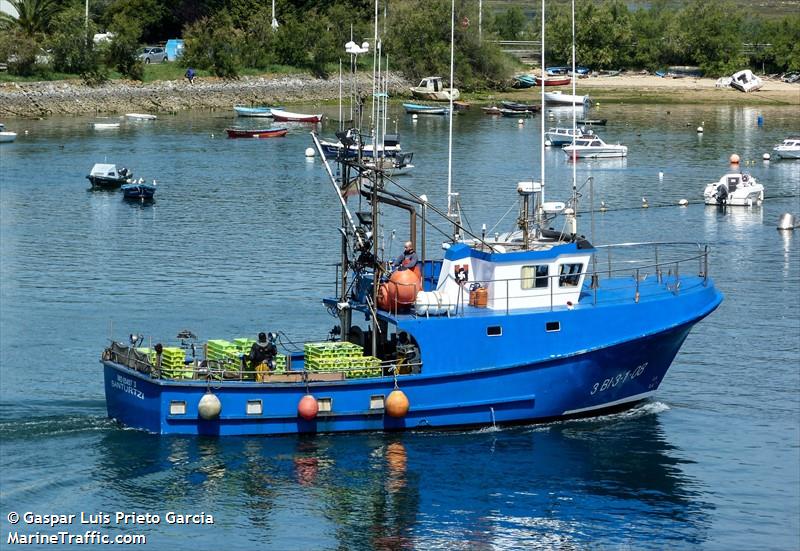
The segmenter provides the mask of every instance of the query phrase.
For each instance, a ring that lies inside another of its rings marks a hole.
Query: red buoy
[[[318,402],[311,394],[307,394],[302,398],[298,404],[298,413],[304,420],[313,420],[316,416],[319,410]]]
[[[392,417],[401,418],[407,414],[410,404],[408,399],[404,393],[398,389],[394,389],[385,400],[384,408],[387,414]]]

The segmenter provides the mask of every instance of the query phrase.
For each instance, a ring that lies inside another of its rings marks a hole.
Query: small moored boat
[[[488,107],[483,107],[481,108],[484,113],[490,115],[501,115],[503,110],[499,107],[495,106],[486,106]]]
[[[90,172],[86,177],[90,182],[93,188],[116,189],[126,183],[131,182],[132,174],[127,168],[121,167],[118,168],[115,164],[97,163],[92,168]]]
[[[773,148],[773,153],[783,159],[800,159],[800,136],[791,136],[783,140],[783,142]]]
[[[273,109],[282,109],[279,107],[270,107],[266,106],[250,107],[235,105],[234,110],[237,116],[246,117],[254,117],[271,118],[273,117],[272,112]]]
[[[229,138],[268,138],[281,137],[286,135],[288,131],[286,128],[251,129],[237,128],[233,127],[231,128],[226,128],[226,132]]]
[[[567,144],[571,144],[574,138],[579,138],[592,135],[588,134],[581,128],[551,127],[545,133],[545,144],[547,145],[559,147]]]
[[[120,128],[120,122],[112,123],[95,122],[94,124],[93,122],[93,128],[96,129],[100,130],[107,129],[116,129]]]
[[[433,106],[421,104],[409,103],[403,103],[403,107],[405,108],[407,114],[416,114],[439,115],[446,115],[450,112],[448,107]]]
[[[541,110],[541,106],[539,105],[530,104],[518,102],[506,101],[504,99],[501,103],[502,108],[516,111],[537,112]]]
[[[569,158],[612,158],[625,157],[627,154],[627,146],[619,144],[607,144],[598,135],[593,135],[589,137],[584,136],[575,140],[574,145],[571,144],[567,145],[562,149]]]
[[[605,126],[607,122],[607,119],[579,119],[575,122],[579,125],[586,126]]]
[[[0,131],[0,143],[7,143],[15,141],[17,135],[15,132],[9,131]]]
[[[124,116],[131,120],[145,121],[156,120],[157,116],[156,115],[139,113],[128,113]]]
[[[754,177],[746,173],[731,173],[723,176],[716,182],[710,183],[705,187],[703,195],[705,204],[709,205],[730,206],[747,206],[760,205],[764,199],[764,186],[758,183]]]
[[[544,82],[540,76],[535,77],[537,86],[541,86],[543,85],[547,87],[552,86],[560,86],[569,85],[571,82],[571,77],[565,76],[545,77]]]
[[[293,122],[316,123],[322,122],[323,114],[308,114],[296,113],[274,108],[270,110],[275,121],[284,122]]]
[[[591,102],[588,95],[579,95],[565,94],[559,91],[555,91],[553,92],[545,92],[545,103],[553,105],[565,105],[584,106]]]
[[[124,199],[145,201],[149,200],[153,200],[157,185],[155,180],[151,183],[146,182],[140,178],[139,181],[123,184],[121,187]]]

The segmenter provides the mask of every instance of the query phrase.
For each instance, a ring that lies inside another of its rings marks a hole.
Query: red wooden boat
[[[228,128],[226,130],[229,138],[266,138],[281,137],[286,135],[288,131],[286,128],[254,129]]]
[[[544,86],[558,86],[569,85],[571,82],[571,77],[567,76],[557,76],[555,77],[546,77],[544,80]],[[534,78],[537,86],[542,86],[542,78],[538,76]]]
[[[321,114],[307,114],[295,113],[277,109],[271,109],[274,121],[285,122],[299,122],[318,123],[322,121],[323,115]]]

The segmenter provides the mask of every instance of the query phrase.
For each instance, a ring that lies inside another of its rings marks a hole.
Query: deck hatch
[[[263,404],[261,399],[257,399],[255,400],[248,400],[246,404],[246,415],[262,415],[263,411]]]
[[[170,402],[169,411],[171,415],[186,415],[186,402],[184,401],[174,400]]]

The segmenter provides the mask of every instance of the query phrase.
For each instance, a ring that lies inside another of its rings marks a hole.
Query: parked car
[[[143,47],[138,56],[145,64],[156,63],[161,63],[167,61],[167,54],[164,48],[160,47]]]

